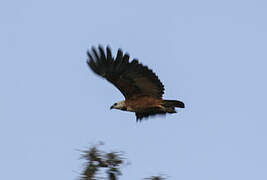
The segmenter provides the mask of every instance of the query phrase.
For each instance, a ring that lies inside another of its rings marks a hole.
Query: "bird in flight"
[[[113,104],[109,109],[117,109],[131,112],[135,112],[136,117],[136,121],[140,121],[144,118],[160,114],[172,113],[176,113],[175,107],[184,108],[184,104],[182,101],[174,100],[165,100],[161,98],[164,93],[164,86],[158,78],[156,74],[146,66],[145,66],[140,63],[135,59],[129,61],[130,56],[126,53],[123,53],[121,49],[118,50],[116,57],[113,57],[110,47],[107,46],[106,51],[101,45],[98,48],[92,47],[91,51],[87,51],[88,59],[87,63],[93,72],[107,80],[117,87],[124,96],[125,100]]]

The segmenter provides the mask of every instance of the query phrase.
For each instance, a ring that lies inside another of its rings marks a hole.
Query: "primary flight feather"
[[[136,118],[137,121],[147,117],[159,114],[176,113],[175,107],[184,108],[184,103],[180,101],[176,100],[163,100],[162,96],[164,92],[164,87],[163,85],[155,73],[146,66],[142,65],[135,59],[129,61],[130,56],[126,53],[124,54],[120,48],[118,51],[116,57],[113,57],[111,50],[108,46],[105,51],[103,47],[99,45],[98,49],[94,48],[87,52],[88,58],[87,63],[94,73],[101,76],[116,86],[125,97],[125,101],[120,101],[111,106],[111,109],[117,109],[125,111],[135,112]]]

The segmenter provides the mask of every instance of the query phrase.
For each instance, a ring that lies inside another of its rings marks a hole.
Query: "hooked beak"
[[[110,108],[110,110],[114,108],[113,104]]]

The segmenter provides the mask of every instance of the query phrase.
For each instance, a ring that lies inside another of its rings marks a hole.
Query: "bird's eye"
[[[116,106],[118,104],[116,103],[113,105]]]

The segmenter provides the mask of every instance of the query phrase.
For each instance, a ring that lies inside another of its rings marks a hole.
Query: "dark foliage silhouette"
[[[105,170],[106,174],[107,175],[109,180],[117,180],[120,175],[122,175],[121,171],[120,170],[122,165],[125,164],[124,159],[122,153],[116,152],[111,152],[107,153],[98,149],[97,146],[94,146],[89,148],[89,150],[85,151],[83,151],[82,158],[86,160],[85,167],[85,168],[82,173],[81,178],[83,180],[94,180],[101,179],[101,177],[97,177],[97,176],[101,171]]]
[[[114,151],[110,152],[106,152],[99,150],[98,146],[93,146],[88,149],[89,150],[83,151],[82,152],[82,158],[86,160],[84,169],[81,174],[81,180],[97,180],[101,179],[116,180],[122,175],[121,168],[125,165],[127,164],[126,159],[123,155],[123,153]],[[146,180],[162,180],[167,179],[161,176],[152,176],[150,177],[144,179]],[[101,175],[103,176],[105,173],[105,177],[101,177]]]

